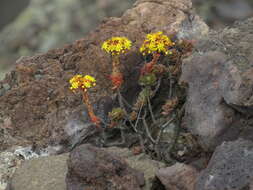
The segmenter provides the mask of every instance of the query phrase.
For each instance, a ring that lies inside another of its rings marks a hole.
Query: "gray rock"
[[[15,146],[5,151],[0,153],[0,190],[7,190],[9,187],[9,182],[13,175],[16,170],[21,166],[23,161],[26,160],[34,158],[38,158],[40,156],[45,156],[52,152],[46,152],[38,154],[34,152],[31,148],[32,147],[23,147]]]
[[[67,162],[68,154],[64,154],[59,156],[52,156],[38,157],[38,154],[32,153],[34,156],[32,159],[24,161],[24,157],[25,158],[29,159],[31,155],[30,152],[27,156],[27,150],[30,148],[13,147],[13,151],[0,153],[0,190],[5,190],[9,183],[13,189],[10,190],[20,190],[18,189],[26,190],[33,189],[39,190],[45,188],[44,190],[50,189],[50,184],[47,185],[46,183],[51,183],[51,185],[56,185],[53,189],[57,189],[63,188],[62,190],[66,189],[65,185],[65,176],[64,176],[67,172]],[[124,159],[129,166],[144,173],[145,185],[140,189],[146,190],[150,189],[156,172],[161,168],[165,167],[165,164],[152,160],[148,156],[144,154],[134,155],[128,148],[122,148],[113,147],[101,149],[104,151],[108,152],[109,154],[116,155]],[[144,183],[143,178],[142,179],[142,183]],[[16,170],[15,176],[13,175]],[[45,154],[39,154],[44,156]]]
[[[218,16],[222,17],[222,19],[233,21],[236,20],[242,20],[247,18],[253,15],[253,9],[249,2],[245,0],[239,0],[241,1],[235,0],[230,0],[229,4],[227,1],[218,1],[215,5],[215,6],[217,13]]]
[[[229,62],[225,65],[223,75],[223,81],[221,82],[222,94],[226,102],[231,105],[235,105],[249,108],[253,106],[253,95],[252,97],[253,89],[252,90],[253,83],[253,79],[252,75],[253,71],[252,65],[253,51],[253,37],[252,33],[253,29],[253,17],[245,21],[235,24],[233,28],[229,28],[225,29],[221,32],[215,32],[211,33],[210,38],[204,39],[203,43],[199,44],[198,48],[205,52],[210,50],[215,49],[222,52],[226,54],[229,60]]]
[[[199,0],[192,0],[193,3],[199,16],[213,29],[219,29],[230,26],[236,21],[238,20],[242,20],[252,16],[253,14],[253,7],[252,0]]]
[[[41,157],[36,159],[32,159],[27,161],[24,161],[20,168],[17,169],[10,183],[10,189],[13,190],[53,190],[51,189],[58,190],[65,190],[66,186],[64,182],[67,171],[67,164],[68,154],[62,154],[64,155],[57,156]]]
[[[14,153],[17,156],[25,160],[33,159],[35,158],[39,158],[41,156],[48,156],[49,154],[45,152],[41,153],[39,153],[35,152],[31,146],[27,146],[29,147],[16,147]]]
[[[140,190],[140,186],[144,185],[143,173],[129,167],[125,161],[121,158],[113,154],[109,153],[104,150],[94,147],[88,144],[84,144],[74,149],[71,153],[68,162],[68,172],[66,177],[67,189],[68,190],[98,189],[104,190],[108,189],[115,190],[129,190],[127,189],[136,190]]]
[[[202,171],[197,181],[196,190],[241,190],[248,187],[252,180],[253,176],[253,144],[251,141],[247,141],[240,139],[233,142],[225,142],[216,149],[206,169]]]
[[[177,35],[178,39],[188,39],[190,40],[195,39],[195,40],[199,38],[207,35],[209,31],[209,27],[204,23],[200,17],[192,12],[189,13],[189,18],[185,19],[181,24],[181,29],[178,31],[177,32],[176,37]]]
[[[144,30],[148,31],[156,31],[158,30],[165,31],[169,34],[177,34],[177,37],[181,39],[182,38],[198,39],[199,37],[204,36],[208,33],[209,29],[207,25],[197,16],[195,12],[193,12],[192,5],[191,1],[164,0],[157,0],[153,1],[147,0],[139,0],[135,3],[135,7],[131,11],[127,11],[123,16],[123,18],[129,17],[126,20],[130,21],[130,25],[138,25],[141,23],[136,20],[132,20],[137,17],[138,13],[142,15],[142,20],[143,24]],[[171,15],[169,16],[174,19],[171,20],[166,20],[166,15]],[[155,30],[154,25],[150,24],[153,22],[158,25],[158,28]],[[172,13],[176,10],[180,10],[181,13]],[[158,13],[160,14],[152,14],[153,11]],[[151,12],[147,10],[152,10]],[[163,8],[167,7],[167,9]],[[174,15],[179,14],[176,16]],[[159,20],[159,22],[156,21]]]
[[[164,163],[153,160],[152,160],[144,153],[142,153],[138,155],[134,155],[130,150],[126,148],[110,147],[111,148],[106,148],[105,150],[114,154],[118,155],[124,159],[129,165],[131,167],[139,171],[144,173],[145,182],[145,186],[141,188],[144,190],[150,190],[152,186],[152,183],[155,177],[156,173],[160,168],[164,168],[165,166],[165,164]]]
[[[199,172],[194,168],[184,164],[178,163],[170,167],[160,169],[156,174],[156,175],[158,178],[162,183],[165,186],[166,190],[195,190],[195,185]]]
[[[15,171],[17,167],[18,167],[21,165],[22,159],[18,157],[18,156],[11,152],[7,151],[0,153],[0,190],[6,190],[6,189],[8,185],[10,177],[11,178]]]
[[[204,148],[214,150],[215,146],[219,145],[225,140],[231,140],[239,137],[240,130],[243,131],[245,126],[239,122],[249,116],[253,116],[253,70],[252,66],[253,50],[253,42],[252,38],[253,26],[253,17],[243,22],[235,24],[234,28],[228,28],[217,32],[211,31],[208,36],[198,41],[195,53],[184,61],[181,81],[189,83],[189,91],[187,99],[185,122],[192,133],[198,135],[201,143]],[[239,111],[241,115],[237,114]]]
[[[224,71],[224,65],[226,64],[227,58],[225,54],[217,52],[208,52],[201,55],[197,55],[195,54],[191,57],[185,60],[184,62],[181,80],[187,82],[189,85],[189,87],[186,105],[185,119],[188,129],[195,135],[199,136],[200,144],[206,149],[217,146],[222,140],[220,139],[225,130],[231,125],[235,116],[234,110],[222,103],[223,98],[221,90],[220,83],[223,79],[222,74]]]

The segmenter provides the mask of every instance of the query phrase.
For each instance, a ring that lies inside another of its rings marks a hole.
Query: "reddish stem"
[[[141,75],[145,75],[146,74],[151,73],[152,70],[154,65],[157,64],[158,61],[160,57],[160,54],[158,53],[153,53],[153,58],[150,62],[145,64],[142,68],[141,71]]]
[[[92,106],[89,100],[89,98],[87,90],[83,90],[83,101],[87,108],[89,116],[93,124],[94,123],[98,128],[100,125],[100,121],[98,117],[94,114],[94,111]]]
[[[111,80],[113,85],[112,89],[114,90],[120,88],[121,84],[122,86],[123,80],[123,76],[120,70],[119,66],[120,64],[119,55],[115,56],[114,55],[112,62],[112,75],[111,73],[110,78]]]

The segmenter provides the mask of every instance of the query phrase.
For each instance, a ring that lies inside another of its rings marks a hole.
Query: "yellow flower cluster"
[[[84,75],[86,76],[80,75],[76,75],[69,80],[69,81],[71,85],[70,89],[73,90],[75,90],[79,88],[86,90],[89,88],[90,88],[96,85],[96,81],[95,78],[89,75]]]
[[[105,41],[102,45],[102,49],[106,51],[106,52],[111,54],[114,55],[118,55],[122,53],[125,53],[128,49],[129,51],[132,45],[132,42],[128,39],[125,37],[113,37]]]
[[[143,55],[157,52],[158,53],[165,53],[167,56],[167,54],[171,54],[171,52],[169,49],[169,47],[173,46],[174,44],[170,39],[169,37],[163,34],[163,32],[159,32],[155,33],[147,34],[146,38],[140,49],[140,52],[144,54]]]

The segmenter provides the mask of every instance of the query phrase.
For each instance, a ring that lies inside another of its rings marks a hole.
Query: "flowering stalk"
[[[104,42],[102,45],[102,49],[108,53],[110,53],[112,57],[112,72],[110,76],[113,86],[112,89],[114,90],[119,89],[123,82],[123,75],[120,70],[120,54],[122,54],[130,50],[131,46],[131,41],[129,40],[125,37],[112,37]]]
[[[123,75],[120,70],[120,62],[119,55],[114,55],[112,58],[112,72],[110,76],[110,78],[112,82],[113,86],[112,89],[117,89],[122,85],[123,81]]]
[[[140,49],[140,52],[144,55],[148,54],[152,54],[153,55],[153,59],[148,63],[145,64],[141,70],[141,75],[145,75],[146,74],[151,73],[152,70],[154,65],[157,64],[158,61],[160,56],[163,54],[167,55],[172,53],[169,49],[170,47],[174,45],[174,44],[167,35],[163,35],[163,32],[158,32],[156,33],[147,34],[146,38],[143,43]]]
[[[100,121],[96,115],[95,116],[94,111],[89,99],[88,91],[87,90],[83,90],[83,101],[87,108],[90,119],[91,119],[92,123],[96,124],[96,126],[99,126],[100,125]]]
[[[75,76],[71,78],[69,82],[70,82],[71,86],[70,89],[75,92],[76,90],[80,90],[82,91],[83,101],[87,108],[88,112],[88,114],[91,120],[96,126],[100,126],[100,121],[96,115],[95,116],[94,111],[89,99],[88,90],[90,88],[95,86],[96,84],[96,79],[89,75],[81,76],[83,75],[75,75]]]

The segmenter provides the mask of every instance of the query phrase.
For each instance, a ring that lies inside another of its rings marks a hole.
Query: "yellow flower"
[[[132,45],[132,42],[128,39],[125,37],[113,37],[105,41],[102,45],[102,49],[108,53],[112,54],[113,55],[118,55],[122,53],[125,53],[128,49],[129,51]]]
[[[96,85],[96,81],[95,78],[89,75],[81,76],[83,75],[75,75],[75,76],[71,78],[69,82],[70,82],[71,86],[70,88],[71,90],[75,90],[80,88],[86,90],[89,88],[90,88]]]
[[[171,53],[171,50],[170,52],[169,47],[173,46],[174,44],[170,39],[169,37],[163,34],[163,32],[159,32],[155,33],[147,34],[146,38],[141,47],[140,48],[140,52],[144,54],[142,55],[153,53],[162,53],[166,54],[166,55]]]

